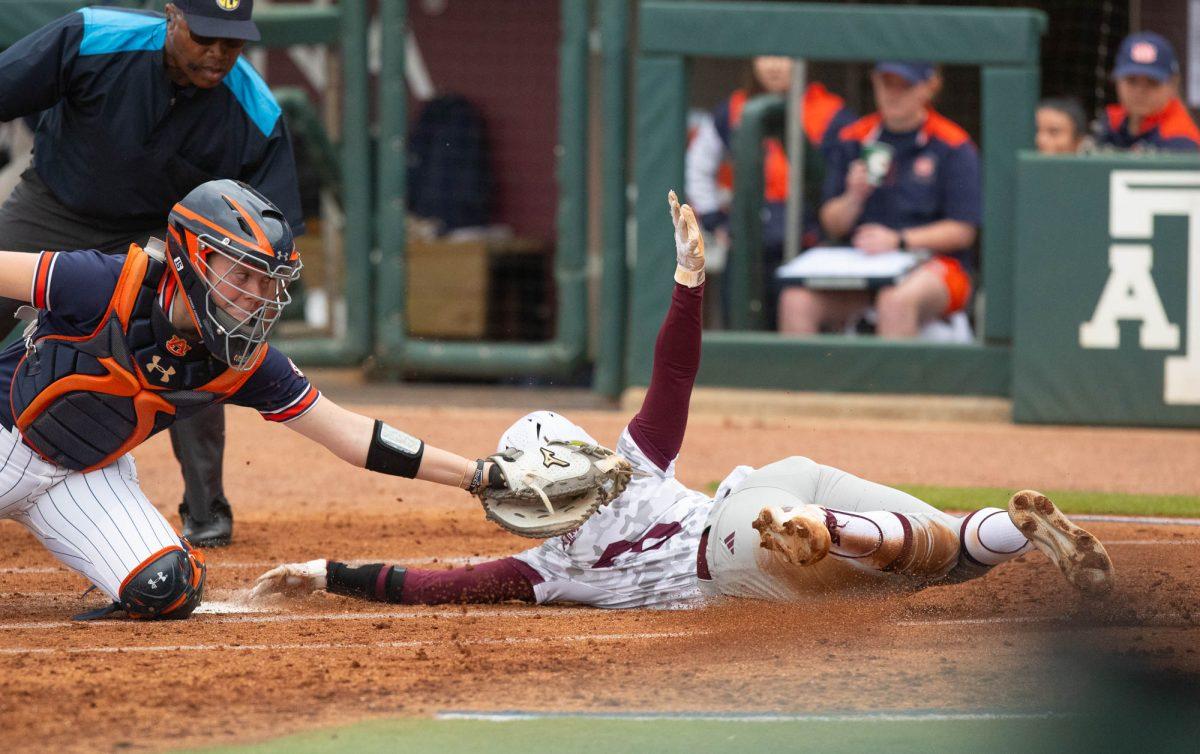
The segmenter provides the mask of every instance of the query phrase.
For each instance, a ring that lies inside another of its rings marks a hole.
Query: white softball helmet
[[[508,448],[526,449],[553,441],[580,441],[594,445],[598,444],[596,440],[580,426],[554,412],[542,410],[530,413],[515,422],[501,435],[496,452],[502,452]]]

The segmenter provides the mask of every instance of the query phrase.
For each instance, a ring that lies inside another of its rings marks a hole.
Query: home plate
[[[196,614],[239,614],[264,613],[271,612],[270,610],[262,607],[248,605],[243,602],[233,601],[205,601],[193,611]]]

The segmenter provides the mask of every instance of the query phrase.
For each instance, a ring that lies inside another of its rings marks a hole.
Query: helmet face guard
[[[252,368],[271,330],[291,298],[287,287],[298,278],[302,267],[289,227],[281,212],[253,189],[236,181],[222,180],[202,184],[174,207],[169,218],[168,251],[172,271],[180,286],[187,307],[207,350],[238,372]]]
[[[254,362],[254,357],[287,304],[292,300],[287,286],[298,279],[302,265],[298,262],[294,267],[271,270],[253,255],[243,253],[205,233],[197,238],[201,251],[199,266],[207,292],[205,299],[207,323],[221,340],[216,351],[208,346],[213,355],[238,370],[248,369]],[[239,282],[248,273],[251,280],[261,276],[266,278],[266,295],[243,287]],[[218,273],[213,265],[214,256],[224,260],[224,270]]]

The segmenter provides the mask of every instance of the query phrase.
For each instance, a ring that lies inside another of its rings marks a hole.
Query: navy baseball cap
[[[197,35],[205,37],[259,41],[261,37],[259,30],[252,20],[253,0],[173,0],[175,6],[185,16],[189,29]]]
[[[1179,72],[1179,64],[1173,47],[1165,38],[1155,32],[1139,32],[1127,36],[1122,42],[1115,60],[1112,75],[1114,79],[1137,75],[1143,75],[1163,83]]]
[[[911,84],[923,83],[933,77],[935,70],[933,63],[912,61],[884,61],[876,64],[874,70],[880,73],[892,73],[900,76]]]

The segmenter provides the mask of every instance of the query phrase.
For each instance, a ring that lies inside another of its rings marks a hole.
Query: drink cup
[[[894,153],[893,147],[887,143],[874,142],[864,146],[862,155],[867,171],[868,183],[876,187],[880,186],[890,170]]]

